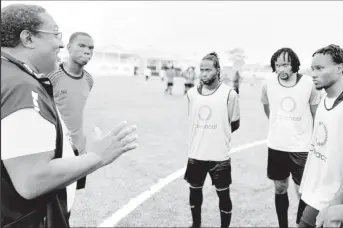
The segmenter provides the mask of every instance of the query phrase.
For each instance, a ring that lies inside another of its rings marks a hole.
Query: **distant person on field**
[[[147,66],[144,70],[145,80],[148,81],[151,76],[152,73],[150,68]]]
[[[167,68],[166,72],[167,84],[167,88],[165,90],[165,94],[170,93],[168,94],[172,95],[172,90],[174,83],[175,71],[173,66],[171,66]]]
[[[193,87],[194,87],[194,83],[196,78],[195,68],[193,67],[189,67],[185,73],[184,71],[184,75],[183,75],[186,80],[184,85],[185,87],[185,93],[184,91],[185,95],[189,89]]]

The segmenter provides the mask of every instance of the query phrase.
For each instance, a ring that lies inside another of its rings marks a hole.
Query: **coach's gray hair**
[[[12,4],[1,9],[1,47],[8,47],[12,48],[16,47],[20,42],[20,35],[22,31],[26,30],[30,31],[34,35],[38,33],[36,31],[43,22],[39,15],[41,13],[47,12],[43,7],[35,5],[16,4]]]

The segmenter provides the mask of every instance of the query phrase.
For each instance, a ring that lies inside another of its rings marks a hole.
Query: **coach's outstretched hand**
[[[96,127],[93,129],[92,136],[90,140],[88,140],[87,147],[87,151],[97,154],[101,159],[103,167],[111,163],[119,157],[124,153],[128,151],[132,150],[138,147],[137,140],[138,136],[131,134],[136,131],[137,127],[136,125],[127,126],[127,123],[124,121],[118,125],[112,130],[107,133],[108,134],[103,135],[100,129]]]

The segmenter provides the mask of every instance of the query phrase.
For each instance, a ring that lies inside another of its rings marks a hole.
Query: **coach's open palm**
[[[138,147],[137,140],[137,135],[131,134],[136,131],[137,127],[134,125],[126,126],[126,122],[122,122],[112,130],[107,133],[104,136],[99,128],[94,128],[92,134],[90,142],[87,142],[87,151],[92,152],[96,154],[101,158],[103,166],[107,165],[111,163],[124,153],[128,151],[132,150]]]

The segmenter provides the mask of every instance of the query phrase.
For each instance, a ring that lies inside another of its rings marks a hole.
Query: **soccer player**
[[[271,59],[272,72],[276,72],[277,76],[266,80],[266,82],[263,86],[261,100],[263,104],[265,113],[269,120],[268,145],[268,163],[267,172],[268,178],[274,181],[275,191],[275,204],[279,225],[281,228],[288,227],[288,214],[289,200],[287,191],[289,183],[289,177],[291,173],[296,187],[296,191],[299,197],[298,191],[302,176],[307,156],[313,128],[313,121],[318,103],[320,102],[320,93],[314,86],[310,77],[298,73],[300,62],[295,52],[289,48],[281,48],[274,53]],[[298,212],[305,206],[300,200]],[[300,217],[299,212],[297,218],[298,224]]]
[[[173,84],[175,75],[174,67],[172,66],[168,66],[166,70],[167,83],[167,87],[165,91],[165,94],[169,92],[170,95],[172,95],[172,90],[174,83]]]
[[[184,91],[185,95],[189,89],[193,87],[194,87],[194,82],[196,78],[195,68],[193,67],[189,67],[185,73],[184,76],[186,80],[185,85],[184,83],[185,89],[185,93]]]
[[[72,144],[81,155],[85,152],[86,138],[84,132],[84,116],[83,112],[89,95],[93,87],[94,82],[93,78],[84,68],[91,59],[93,54],[94,46],[94,42],[92,38],[89,34],[82,32],[76,32],[70,36],[67,48],[69,55],[65,62],[61,63],[58,69],[47,76],[50,80],[53,86],[54,94],[54,99],[63,121],[65,123],[70,135]]]
[[[146,83],[148,81],[151,76],[152,73],[150,68],[147,66],[146,67],[144,70],[144,72]]]
[[[233,87],[237,94],[239,94],[240,81],[241,79],[240,75],[238,71],[238,69],[235,73],[233,80]]]
[[[219,200],[219,206],[222,228],[230,227],[232,204],[230,196],[231,174],[231,162],[229,152],[231,148],[231,134],[238,129],[240,124],[240,112],[238,96],[236,92],[227,85],[220,81],[220,66],[218,57],[216,53],[210,53],[203,58],[200,65],[200,78],[201,82],[198,88],[194,87],[187,92],[189,108],[189,122],[190,142],[188,163],[184,178],[189,183],[190,191],[190,196],[189,200],[193,222],[192,227],[201,227],[201,207],[203,199],[202,189],[208,172],[216,189]]]
[[[330,45],[317,50],[312,57],[312,74],[313,82],[317,89],[325,89],[326,93],[319,105],[316,115],[313,134],[310,146],[309,153],[305,168],[304,175],[301,185],[301,198],[307,205],[302,215],[299,227],[315,227],[317,215],[320,213],[325,215],[328,207],[341,204],[343,203],[343,142],[342,138],[343,116],[343,49],[336,45]]]
[[[82,32],[75,32],[70,36],[67,48],[69,55],[65,62],[59,63],[59,69],[51,73],[47,76],[50,80],[53,86],[53,93],[55,102],[59,112],[60,116],[65,124],[63,130],[72,145],[76,155],[85,153],[86,137],[84,133],[84,114],[83,112],[89,95],[93,87],[94,82],[92,77],[84,68],[87,63],[91,60],[94,48],[94,42],[92,38],[89,34]],[[86,178],[82,178],[78,183],[78,189],[81,189],[85,187]]]
[[[63,136],[61,124],[52,96],[52,87],[49,80],[41,75],[56,70],[58,59],[57,54],[64,45],[57,24],[44,8],[36,5],[12,4],[1,9],[1,227],[37,227],[68,228],[70,211],[72,206],[76,188],[76,181],[100,168],[110,164],[125,152],[136,148],[136,136],[130,135],[137,128],[133,126],[125,127],[125,124],[121,124],[112,131],[105,135],[98,134],[96,138],[88,143],[89,153],[76,157],[68,141]]]
[[[160,71],[160,78],[162,82],[165,80],[166,76],[166,67],[164,66],[163,65]]]

